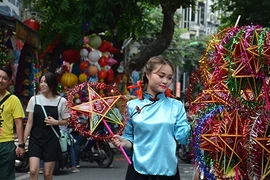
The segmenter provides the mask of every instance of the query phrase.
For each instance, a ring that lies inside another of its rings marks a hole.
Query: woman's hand
[[[49,116],[47,118],[46,117],[44,121],[47,126],[58,125],[58,120],[55,120],[53,117]]]
[[[112,139],[112,141],[113,145],[119,147],[121,146],[125,148],[131,148],[132,146],[131,142],[122,138],[120,135],[114,135]]]

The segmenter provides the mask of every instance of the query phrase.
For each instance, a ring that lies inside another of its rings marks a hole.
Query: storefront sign
[[[40,40],[39,34],[35,31],[27,26],[23,23],[19,21],[16,21],[16,38],[21,39],[23,42],[28,44],[36,48],[39,48]]]

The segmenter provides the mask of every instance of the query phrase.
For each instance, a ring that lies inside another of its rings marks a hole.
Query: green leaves
[[[265,1],[261,1],[253,0],[244,0],[246,1],[240,0],[217,0],[212,6],[212,11],[222,11],[222,13],[220,13],[221,17],[221,23],[227,26],[232,26],[234,25],[236,21],[238,16],[241,15],[241,18],[238,24],[240,26],[246,25],[257,24],[261,25],[264,27],[268,27],[270,22],[269,10],[270,6],[270,1],[264,0]]]

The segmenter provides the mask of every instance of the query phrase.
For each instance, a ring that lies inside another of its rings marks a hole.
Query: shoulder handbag
[[[68,135],[64,132],[61,130],[60,131],[60,137],[54,128],[52,127],[54,126],[50,126],[54,132],[57,137],[58,138],[62,153],[63,152],[67,152],[68,140]],[[40,105],[46,118],[48,117],[45,109],[40,99],[39,98]]]

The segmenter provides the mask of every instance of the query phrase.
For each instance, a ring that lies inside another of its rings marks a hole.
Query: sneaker
[[[80,164],[78,164],[77,163],[76,168],[80,168]]]
[[[39,174],[43,174],[43,170],[42,167],[39,171]]]
[[[75,173],[80,172],[80,170],[75,167],[73,169],[72,167],[72,172]]]

